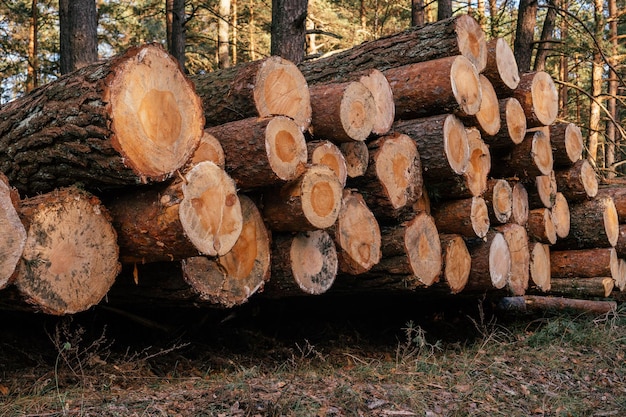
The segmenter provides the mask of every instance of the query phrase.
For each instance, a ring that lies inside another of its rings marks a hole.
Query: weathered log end
[[[462,55],[469,59],[471,63],[475,66],[478,72],[482,72],[485,68],[487,64],[487,43],[485,38],[485,34],[481,27],[475,19],[469,15],[461,15],[455,19],[455,25],[457,37],[458,47]]]
[[[541,207],[552,208],[559,188],[554,170],[548,175],[540,175],[535,178],[535,187],[532,191],[532,198],[531,205],[535,208]]]
[[[550,209],[544,207],[530,210],[527,226],[528,233],[531,238],[542,243],[549,244],[555,244],[557,240],[557,235]]]
[[[425,213],[420,213],[413,218],[407,225],[404,237],[404,242],[405,248],[409,261],[412,273],[423,285],[429,286],[438,281],[441,274],[443,263],[441,245],[437,228],[432,217]]]
[[[528,220],[529,207],[527,190],[521,182],[516,182],[512,188],[512,198],[511,221],[515,223],[520,225],[525,226]]]
[[[546,292],[550,291],[551,287],[551,277],[550,254],[550,246],[539,242],[535,242],[530,246],[532,246],[530,258],[530,277],[539,290]]]
[[[467,168],[467,166],[469,159],[469,142],[466,130],[462,122],[457,117],[450,115],[444,120],[443,130],[444,150],[449,164],[453,171],[458,174],[463,174]]]
[[[361,76],[359,80],[370,92],[374,100],[374,117],[372,129],[372,133],[378,135],[383,135],[389,132],[395,118],[395,107],[392,90],[389,82],[382,72],[376,69],[372,69],[365,75]]]
[[[530,262],[530,253],[528,245],[528,236],[524,227],[513,223],[510,223],[497,228],[503,235],[506,242],[509,248],[509,252],[511,257],[511,269],[507,284],[509,291],[514,295],[524,295],[529,286]]]
[[[322,230],[300,233],[293,238],[290,250],[291,268],[295,281],[303,292],[307,294],[316,295],[326,292],[333,284],[337,274],[338,268],[338,260],[336,247],[332,239],[328,233]]]
[[[470,218],[473,230],[477,237],[485,237],[489,229],[490,225],[488,210],[485,200],[481,197],[473,197],[471,204]]]
[[[446,234],[439,234],[440,239],[443,259],[443,276],[452,294],[456,294],[462,291],[465,287],[469,278],[471,267],[471,258],[465,242],[460,235]]]
[[[488,191],[485,195],[485,199],[488,206],[490,218],[495,223],[499,223],[503,224],[508,222],[512,215],[513,203],[513,190],[507,181],[502,179],[492,179],[489,184]]]
[[[2,238],[0,238],[0,289],[8,285],[23,251],[27,238],[25,227],[19,217],[16,207],[17,201],[12,197],[15,193],[8,183],[8,179],[0,172],[0,229],[2,232]]]
[[[367,170],[369,163],[369,150],[367,144],[363,141],[358,141],[356,142],[348,142],[340,144],[340,148],[345,157],[347,168],[347,174],[349,178],[355,178],[364,175]]]

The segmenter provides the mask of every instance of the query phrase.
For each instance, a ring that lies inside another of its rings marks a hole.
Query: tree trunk
[[[520,79],[519,87],[514,90],[513,96],[520,102],[526,116],[528,127],[550,126],[556,119],[559,109],[559,103],[558,94],[553,80],[551,76],[545,72],[541,72],[522,73]]]
[[[27,237],[26,230],[18,215],[19,203],[19,197],[16,190],[10,187],[8,181],[4,175],[0,172],[0,230],[2,230],[3,237],[0,241],[0,290],[9,284],[23,252]]]
[[[452,0],[437,0],[438,9],[437,18],[438,21],[450,18],[451,17],[453,13],[452,6]]]
[[[582,133],[579,127],[573,123],[557,123],[549,126],[549,134],[553,150],[554,166],[557,168],[565,168],[570,167],[581,159],[584,147],[584,143]]]
[[[308,0],[272,0],[271,44],[271,55],[279,56],[292,62],[297,65],[302,61],[305,55],[306,41],[306,23]]]
[[[308,163],[325,165],[332,169],[335,173],[340,182],[341,186],[345,188],[348,174],[346,159],[340,149],[331,142],[322,140],[323,141],[315,141],[307,142],[307,147]]]
[[[528,234],[531,239],[542,243],[554,245],[557,240],[556,230],[555,228],[550,209],[544,207],[530,210],[527,225]]]
[[[509,248],[511,267],[510,274],[507,282],[507,286],[510,293],[514,295],[523,295],[528,288],[529,283],[530,265],[530,255],[528,237],[527,233],[524,227],[519,225],[510,223],[495,228],[502,234]]]
[[[511,217],[513,205],[513,190],[507,181],[503,179],[490,179],[487,183],[486,191],[483,196],[488,209],[490,223],[496,224],[500,223],[501,224],[507,223]]]
[[[483,74],[492,84],[494,89],[499,97],[510,97],[518,86],[520,80],[520,76],[516,59],[512,49],[504,38],[493,38],[487,44],[487,63]]]
[[[535,242],[530,245],[532,246],[530,262],[530,277],[532,281],[540,291],[545,292],[550,291],[551,285],[550,247],[550,246],[539,242]]]
[[[368,145],[363,141],[359,141],[355,142],[341,143],[340,148],[345,157],[347,169],[347,174],[349,178],[356,178],[365,175],[366,172],[369,165],[369,152]]]
[[[485,237],[488,232],[490,224],[487,206],[483,197],[471,197],[473,198],[458,200],[453,200],[442,202],[436,207],[432,207],[432,213],[439,231],[445,233],[459,234],[465,237],[471,238],[477,236],[481,238]]]
[[[425,15],[424,11],[425,7],[424,0],[411,0],[411,26],[423,26],[425,22]]]
[[[60,49],[60,70],[61,74],[67,74],[97,61],[98,57],[97,46],[97,20],[98,18],[95,0],[60,0],[59,7]]]
[[[589,134],[587,146],[587,156],[594,166],[600,166],[600,161],[604,162],[604,155],[598,155],[599,139],[601,130],[601,106],[603,91],[602,91],[604,67],[603,53],[594,46],[593,58],[591,76],[591,96],[589,122]],[[595,39],[603,39],[604,35],[603,0],[594,0],[595,28]]]
[[[554,202],[550,210],[551,210],[552,218],[557,238],[565,238],[569,235],[570,227],[570,214],[568,201],[565,197],[561,192],[557,192],[555,198]]]
[[[548,9],[545,16],[541,36],[538,45],[533,70],[536,71],[544,71],[546,67],[546,61],[551,47],[553,43],[552,41],[557,13],[556,5],[551,1],[549,1],[547,7]]]
[[[617,133],[619,116],[617,109],[617,102],[619,91],[619,79],[616,70],[620,60],[619,54],[618,21],[618,13],[617,0],[608,0],[609,18],[609,40],[611,44],[611,52],[608,60],[611,67],[609,69],[608,92],[608,112],[613,121],[607,122],[607,133],[606,168],[608,168],[607,177],[614,178],[616,173],[614,167],[616,152],[621,141]]]
[[[582,277],[588,278],[609,276],[615,279],[619,274],[619,259],[615,248],[612,247],[608,248],[599,248],[575,250],[555,251],[551,251],[550,257],[551,277],[569,278]]]
[[[0,109],[0,169],[22,193],[30,195],[77,183],[88,189],[103,189],[166,179],[187,161],[195,149],[202,134],[203,119],[201,105],[189,82],[180,71],[178,64],[158,46],[150,45],[134,49],[105,62],[91,65],[39,88],[28,95],[14,101]]]
[[[495,91],[491,83],[484,75],[480,74],[479,79],[481,94],[480,108],[475,115],[463,117],[465,124],[470,126],[474,126],[479,129],[482,134],[486,136],[492,136],[497,135],[501,128],[501,121],[499,101]]]
[[[183,71],[185,67],[185,46],[186,42],[185,27],[186,22],[185,7],[185,0],[166,0],[166,17],[167,45],[168,51],[173,57],[177,59]]]
[[[39,21],[38,0],[31,0],[31,16],[29,22],[29,35],[27,77],[26,92],[29,93],[38,86],[38,74],[39,70],[38,51],[38,29]]]
[[[218,42],[218,67],[223,69],[231,67],[231,62],[229,48],[230,50],[230,39],[229,35],[230,17],[230,8],[231,4],[230,0],[219,0],[218,32],[217,36]]]
[[[487,233],[484,239],[472,239],[467,242],[468,249],[472,259],[470,274],[468,282],[465,288],[464,292],[488,292],[495,289],[503,289],[507,284],[511,271],[511,254],[507,243],[502,233],[491,230]]]
[[[595,171],[587,159],[581,159],[571,167],[563,170],[555,171],[555,177],[558,190],[566,197],[569,202],[576,203],[588,200],[594,198],[598,193],[598,182]]]
[[[520,72],[530,72],[534,40],[534,33],[536,26],[536,20],[538,4],[537,0],[520,0],[518,9],[517,26],[515,36],[514,49],[514,53]]]
[[[251,117],[265,117],[277,115],[291,116],[304,132],[309,126],[311,121],[311,101],[307,83],[302,74],[293,63],[279,57],[270,57],[265,59],[242,64],[234,67],[191,77],[196,86],[197,92],[202,99],[206,126],[214,126]]]

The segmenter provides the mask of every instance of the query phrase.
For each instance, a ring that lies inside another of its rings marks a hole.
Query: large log
[[[310,95],[307,83],[299,69],[291,62],[277,56],[273,56],[261,60],[245,63],[229,68],[191,77],[202,100],[205,117],[207,126],[215,126],[241,119],[253,117],[265,117],[277,115],[287,116],[293,119],[303,132],[310,126],[312,112]]]
[[[423,62],[450,56],[463,55],[471,61],[479,72],[485,68],[487,60],[487,52],[485,34],[475,19],[468,15],[461,15],[419,27],[413,27],[403,32],[380,38],[376,40],[363,43],[348,50],[319,59],[302,62],[299,67],[309,83],[346,81],[352,74],[374,68],[384,71],[391,68],[418,62]]]
[[[549,134],[553,150],[554,162],[555,167],[559,168],[566,167],[570,167],[581,159],[584,148],[584,142],[581,130],[575,123],[555,123],[549,127]]]
[[[467,292],[486,292],[503,289],[507,284],[511,271],[511,254],[507,243],[502,233],[492,230],[482,239],[471,239],[466,241],[472,261],[469,279],[464,291]]]
[[[531,311],[560,310],[570,310],[581,311],[589,314],[604,315],[617,310],[617,304],[613,301],[599,301],[576,299],[558,297],[538,296],[529,295],[522,297],[509,297],[501,300],[500,308],[505,310],[525,313]]]
[[[496,227],[496,230],[503,234],[505,240],[509,248],[511,264],[511,268],[509,277],[507,281],[507,288],[510,293],[514,295],[523,295],[528,290],[530,275],[530,253],[527,233],[524,227],[513,223],[508,224]]]
[[[200,101],[176,61],[159,46],[154,44],[133,48],[109,60],[90,65],[47,84],[0,108],[0,172],[4,172],[13,186],[26,196],[50,191],[54,188],[78,184],[89,190],[98,190],[167,179],[188,160],[198,144],[204,123]]]
[[[514,90],[518,87],[520,80],[520,75],[515,57],[511,48],[504,38],[494,38],[487,42],[487,62],[483,73],[493,85],[496,92],[501,96],[508,96],[512,95]]]
[[[581,159],[570,167],[560,170],[555,171],[555,179],[558,190],[563,193],[567,200],[573,203],[584,201],[594,198],[598,192],[598,181],[595,171],[587,159]]]
[[[307,145],[303,134],[295,122],[284,116],[275,116],[267,118],[249,118],[235,121],[206,129],[206,132],[216,137],[222,146],[225,156],[225,170],[235,181],[240,189],[247,190],[258,187],[279,185],[295,179],[304,171],[307,160]]]
[[[473,197],[466,199],[445,201],[432,208],[432,213],[439,231],[445,233],[459,234],[465,237],[485,237],[489,229],[490,224],[487,205],[482,197]]]
[[[199,299],[205,301],[225,307],[231,307],[244,303],[254,294],[262,290],[265,283],[270,277],[270,235],[256,206],[252,200],[244,195],[239,195],[242,213],[242,231],[232,249],[226,254],[213,258],[204,256],[188,258],[182,261],[183,278],[197,294]]]
[[[4,175],[0,172],[0,230],[2,234],[0,238],[0,290],[9,284],[23,251],[27,237],[26,230],[18,215],[19,201],[16,190],[10,187],[8,181]]]
[[[479,109],[474,115],[464,116],[463,120],[466,125],[477,127],[484,136],[494,136],[500,131],[502,126],[500,110],[500,105],[497,94],[489,80],[483,74],[479,74],[479,82],[481,93],[481,99]]]
[[[496,224],[498,223],[503,224],[508,222],[512,214],[513,202],[513,191],[510,185],[506,180],[500,179],[490,179],[487,183],[487,188],[483,197],[487,206],[490,222]]]
[[[542,292],[549,292],[551,285],[551,277],[550,254],[550,246],[539,242],[535,242],[531,244],[530,271],[530,277],[534,285]]]
[[[550,251],[550,268],[552,277],[572,278],[577,277],[581,277],[592,278],[590,277],[609,276],[615,278],[619,277],[619,259],[615,248],[612,247],[608,248],[600,248],[573,250]]]
[[[111,224],[108,213],[98,198],[73,186],[23,200],[20,206],[20,216],[27,229],[27,238],[22,256],[18,264],[14,284],[27,302],[36,309],[48,314],[59,315],[71,314],[83,311],[100,302],[112,285],[120,269],[118,260],[119,252],[115,230]]]
[[[421,62],[388,69],[384,73],[390,84],[394,98],[396,119],[405,120],[447,113],[452,113],[467,116],[476,114],[480,109],[482,98],[481,85],[478,72],[472,63],[466,58],[462,56],[453,56],[430,61]]]
[[[307,143],[307,152],[309,164],[317,164],[326,165],[334,171],[343,188],[345,185],[347,180],[348,172],[345,156],[339,148],[330,141],[312,141]]]
[[[242,224],[242,212],[234,181],[220,168],[212,162],[206,161],[198,164],[182,178],[161,186],[139,191],[130,191],[124,194],[118,194],[106,203],[111,213],[115,227],[118,232],[121,260],[126,263],[134,262],[141,263],[178,260],[202,254],[213,256],[226,254],[234,245],[241,232]]]
[[[558,94],[552,77],[547,73],[542,71],[521,74],[519,86],[514,90],[513,95],[521,104],[526,116],[528,127],[549,126],[555,121],[558,114],[559,106]]]

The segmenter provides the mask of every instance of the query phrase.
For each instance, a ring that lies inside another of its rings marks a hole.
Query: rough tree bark
[[[303,59],[305,55],[306,43],[306,21],[308,0],[272,0],[271,46],[271,55],[278,55],[298,65]]]
[[[98,60],[97,45],[97,13],[95,0],[60,0],[59,5],[60,49],[60,66],[61,74],[66,74],[76,70]]]

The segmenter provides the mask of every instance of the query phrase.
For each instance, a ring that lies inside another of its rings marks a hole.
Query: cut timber
[[[513,202],[513,191],[510,185],[506,180],[500,179],[490,179],[487,183],[487,188],[483,197],[487,205],[490,222],[503,224],[508,222],[512,214]]]
[[[510,293],[514,295],[523,295],[528,288],[529,283],[530,265],[530,253],[527,233],[524,227],[516,224],[512,223],[496,227],[496,230],[503,234],[505,240],[509,248],[511,264],[511,269],[507,284]]]
[[[495,135],[483,138],[492,150],[508,150],[512,149],[514,145],[520,144],[525,138],[527,131],[526,117],[523,109],[517,99],[511,97],[505,99],[499,100],[498,105],[500,117],[500,129]]]
[[[427,287],[438,281],[442,270],[442,255],[441,244],[437,228],[432,217],[425,213],[419,213],[411,220],[400,225],[381,229],[381,242],[382,258],[380,263],[374,266],[371,270],[380,272],[384,271],[394,274],[411,274],[414,278],[413,289],[422,286]]]
[[[487,42],[487,62],[483,73],[491,82],[500,96],[510,96],[518,86],[520,81],[520,76],[516,60],[513,52],[510,46],[504,38],[494,38]]]
[[[441,244],[443,263],[443,277],[452,294],[456,294],[462,291],[465,287],[469,278],[471,267],[471,257],[464,240],[460,235],[448,234],[439,234]]]
[[[380,221],[397,218],[404,214],[419,197],[422,190],[422,173],[420,157],[415,142],[405,134],[395,133],[380,138],[368,144],[370,158],[367,171],[363,176],[353,180],[351,185],[355,186],[363,196],[368,206]]]
[[[427,191],[424,185],[422,185],[422,190],[421,195],[417,201],[413,205],[413,211],[416,213],[424,212],[431,215],[431,205],[429,196]]]
[[[395,107],[396,119],[405,120],[439,114],[452,113],[463,115],[475,115],[480,109],[482,98],[481,84],[477,70],[469,60],[462,56],[454,56],[392,68],[383,72],[388,80],[393,93]]]
[[[287,116],[294,120],[302,131],[306,130],[310,125],[312,112],[310,95],[307,83],[299,69],[291,62],[277,56],[267,58],[204,74],[191,77],[202,100],[207,126],[215,126],[242,119],[253,117],[266,117],[278,115]]]
[[[208,161],[212,162],[221,168],[225,170],[225,156],[223,148],[218,139],[207,130],[205,130],[195,151],[185,167],[180,171],[186,172],[194,166],[201,162]]]
[[[141,263],[182,259],[203,254],[211,256],[224,255],[232,248],[241,233],[242,223],[242,212],[234,181],[220,168],[212,162],[206,161],[198,164],[185,175],[184,179],[179,179],[169,184],[140,191],[132,191],[125,194],[119,194],[106,203],[113,218],[113,223],[118,233],[122,261],[126,263],[134,262]]]
[[[539,242],[535,242],[530,245],[532,246],[530,261],[530,277],[532,281],[541,292],[548,292],[551,287],[551,277],[550,254],[550,246]]]
[[[26,196],[50,191],[55,188],[78,184],[88,189],[102,189],[162,180],[169,177],[187,161],[197,146],[201,136],[204,123],[200,101],[176,61],[159,46],[153,44],[130,49],[125,53],[109,60],[88,66],[51,82],[0,108],[0,172],[4,172],[13,186]]]
[[[484,75],[480,74],[479,77],[479,81],[481,93],[481,100],[479,110],[472,116],[463,117],[464,124],[471,126],[476,126],[484,136],[494,136],[500,131],[501,127],[500,105],[495,91],[491,83]]]
[[[341,206],[342,192],[343,188],[334,172],[325,165],[311,165],[299,178],[279,189],[269,190],[264,194],[263,216],[271,230],[280,231],[305,231],[328,228],[335,223]]]
[[[2,237],[0,237],[0,290],[8,285],[23,251],[27,237],[26,230],[22,222],[19,217],[17,210],[19,203],[16,190],[10,187],[7,178],[0,172],[0,229]]]
[[[525,226],[528,220],[529,211],[528,194],[526,189],[521,182],[515,182],[512,188],[512,204],[511,215],[510,220],[514,223]]]
[[[120,269],[116,232],[112,226],[107,212],[98,199],[85,191],[70,187],[23,200],[20,209],[20,215],[27,228],[27,238],[23,254],[18,266],[14,284],[27,302],[45,313],[57,315],[71,314],[83,311],[100,302],[112,285]]]
[[[626,187],[609,187],[611,186],[600,189],[598,193],[599,196],[607,196],[612,198],[617,212],[620,223],[626,223]]]
[[[572,166],[562,170],[555,171],[555,180],[557,185],[557,189],[572,203],[588,200],[594,198],[598,192],[598,180],[595,171],[587,159],[581,159]]]
[[[245,190],[258,187],[278,185],[297,178],[304,170],[307,159],[307,145],[303,134],[294,121],[284,116],[276,116],[262,119],[252,118],[240,120],[209,128],[205,130],[218,139],[224,151],[226,159],[225,171],[236,181],[238,188]]]
[[[445,201],[434,207],[432,213],[439,231],[445,233],[459,234],[465,237],[485,237],[489,229],[490,224],[487,205],[482,197],[473,197],[468,199]]]
[[[382,72],[376,69],[371,69],[359,78],[359,81],[369,90],[372,95],[374,100],[375,108],[372,132],[376,135],[383,135],[389,133],[395,118],[395,106],[391,87],[387,79]]]
[[[556,168],[569,167],[581,160],[584,147],[584,142],[581,130],[575,123],[557,123],[549,126],[549,134],[553,150],[554,164]]]
[[[574,277],[570,278],[553,278],[553,285],[550,291],[551,294],[578,299],[591,298],[606,298],[610,296],[616,286],[613,278],[609,277],[593,277],[589,278]]]
[[[548,208],[552,208],[556,198],[558,187],[555,172],[553,171],[548,175],[540,175],[534,178],[535,186],[529,188],[529,204],[532,209],[543,207]]]
[[[369,152],[367,144],[361,141],[356,142],[349,142],[340,144],[340,149],[344,155],[347,167],[347,174],[349,178],[355,178],[364,175],[367,170],[369,162]]]
[[[472,260],[469,280],[465,290],[467,292],[487,292],[496,289],[503,289],[507,284],[511,271],[511,254],[507,243],[502,233],[491,230],[487,234],[484,239],[472,239],[467,241],[468,249],[470,253]]]
[[[504,310],[520,312],[554,310],[567,310],[569,309],[590,314],[594,314],[603,315],[617,310],[617,304],[613,301],[597,301],[543,296],[529,296],[519,297],[508,297],[501,300],[499,307]]]
[[[570,232],[567,238],[561,239],[557,243],[558,249],[578,249],[595,248],[616,246],[619,235],[619,222],[617,212],[612,198],[608,196],[598,196],[592,200],[570,205]]]
[[[381,234],[378,222],[366,204],[362,196],[357,191],[344,190],[341,208],[335,225],[329,231],[333,237],[337,248],[340,272],[357,275],[368,271],[381,260]]]
[[[553,165],[552,150],[549,137],[542,131],[537,131],[528,133],[522,142],[514,147],[503,163],[494,167],[498,176],[503,178],[517,176],[524,179],[532,178],[541,175],[549,175],[553,169]]]
[[[316,84],[322,82],[342,82],[350,79],[352,74],[374,68],[384,71],[388,69],[418,62],[423,62],[451,56],[462,55],[469,59],[480,73],[485,67],[487,60],[487,50],[484,32],[476,20],[468,15],[461,15],[419,27],[414,27],[402,32],[358,45],[345,51],[330,55],[321,59],[304,61],[298,66],[310,84]]]
[[[551,208],[551,212],[556,234],[558,238],[564,238],[568,236],[570,228],[570,216],[569,205],[567,200],[562,193],[558,192],[556,195],[553,206]]]
[[[475,128],[470,128],[466,130],[468,139],[469,149],[469,156],[468,165],[464,175],[467,188],[471,194],[466,197],[483,195],[487,188],[487,180],[491,167],[491,158],[489,148],[482,139],[479,131]]]
[[[469,161],[469,142],[466,130],[462,122],[455,115],[440,115],[427,118],[394,122],[394,129],[398,132],[405,134],[417,143],[421,161],[425,182],[430,185],[443,181],[451,177],[457,177],[466,171]]]
[[[615,276],[615,285],[619,290],[623,292],[626,288],[626,260],[624,259],[620,259],[619,262],[619,272],[617,276],[616,278]]]
[[[619,276],[619,259],[615,248],[600,248],[573,250],[555,251],[550,251],[550,256],[551,276],[566,278],[583,277],[587,278],[603,276],[609,276],[615,278]]]
[[[527,228],[530,238],[536,241],[547,244],[555,244],[557,240],[557,236],[556,231],[552,217],[552,212],[547,208],[538,208],[530,210],[527,224]]]
[[[333,84],[318,84],[310,88],[312,115],[311,129],[315,138],[333,141],[339,143],[354,141],[363,141],[371,134],[376,114],[375,102],[369,89],[359,82],[352,82]]]
[[[343,188],[345,186],[347,179],[347,166],[345,157],[339,148],[330,141],[313,141],[307,143],[307,148],[308,162],[311,164],[319,164],[327,166],[334,171]]]
[[[215,258],[211,258],[202,256],[189,258],[182,261],[183,278],[197,293],[200,299],[226,307],[231,307],[244,303],[254,294],[261,290],[270,276],[270,235],[256,206],[248,197],[241,195],[240,200],[243,219],[242,231],[231,251]]]
[[[616,242],[615,248],[619,257],[622,258],[626,258],[626,224],[620,224],[618,229],[619,231],[617,243]]]
[[[338,269],[338,259],[335,244],[327,232],[320,230],[300,233],[294,236],[286,235],[276,235],[272,245],[271,267],[272,275],[265,287],[264,294],[270,297],[282,297],[298,295],[317,295],[326,292],[334,283]]]
[[[553,79],[548,73],[541,71],[521,74],[520,82],[517,88],[514,90],[513,95],[520,103],[526,116],[528,127],[548,126],[555,122],[559,110],[558,105],[559,102],[558,95]]]

